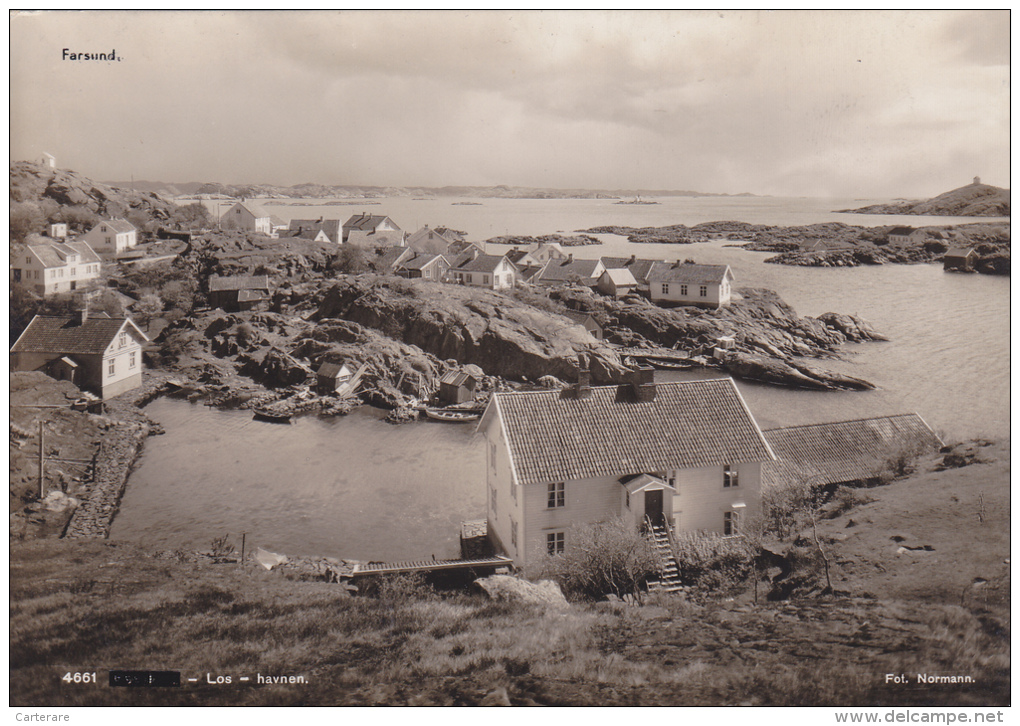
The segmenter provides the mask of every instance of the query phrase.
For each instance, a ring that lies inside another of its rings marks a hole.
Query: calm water
[[[159,400],[146,409],[169,433],[149,440],[132,479],[110,536],[165,547],[205,548],[216,535],[246,531],[256,544],[290,554],[317,554],[379,560],[456,555],[459,521],[484,516],[484,452],[470,425],[418,424],[395,427],[381,422],[381,414],[367,409],[336,419],[304,418],[289,427],[255,422],[249,412],[223,412],[177,400]],[[749,406],[763,428],[916,411],[948,438],[980,436],[1009,438],[1009,278],[943,273],[937,265],[859,267],[850,269],[804,268],[762,264],[769,254],[748,252],[717,242],[689,246],[632,244],[620,237],[603,235],[604,245],[573,249],[576,256],[630,255],[731,264],[738,285],[773,288],[803,316],[831,311],[860,314],[892,341],[846,346],[847,361],[823,361],[819,364],[870,380],[879,388],[869,392],[809,392],[738,383]],[[835,215],[828,210],[872,203],[877,200],[801,200],[704,198],[663,200],[663,204],[637,207],[596,200],[483,200],[483,206],[452,206],[449,201],[387,200],[364,210],[386,214],[408,230],[426,223],[463,229],[475,240],[508,232],[534,235],[606,224],[649,226],[728,219],[771,224],[801,224],[837,220],[858,224],[950,224],[973,220]],[[269,208],[283,219],[325,216],[347,217],[359,207],[280,207]]]

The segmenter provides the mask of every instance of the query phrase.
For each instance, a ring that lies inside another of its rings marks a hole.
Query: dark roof
[[[519,266],[515,265],[516,273],[516,278],[525,282],[530,282],[543,269],[543,265],[527,265]]]
[[[548,262],[538,279],[542,281],[567,281],[573,274],[584,280],[591,279],[600,261],[596,259],[575,259],[571,261],[554,259]]]
[[[656,398],[650,402],[635,402],[629,385],[594,387],[586,397],[577,399],[571,390],[495,393],[478,428],[485,426],[494,414],[501,418],[519,483],[525,484],[661,471],[746,462],[771,460],[773,456],[731,378],[657,384]]]
[[[400,263],[397,267],[409,270],[420,270],[431,264],[443,256],[439,254],[425,253],[421,253],[415,257]]]
[[[902,452],[923,453],[934,451],[942,446],[940,439],[916,413],[773,429],[763,432],[778,460],[765,466],[764,482],[773,485],[808,481],[817,485],[874,478],[888,460]]]
[[[89,316],[84,324],[79,324],[75,316],[36,316],[11,348],[11,352],[77,354],[102,354],[125,326],[134,331],[142,341],[148,338],[127,318],[112,318],[102,313]]]
[[[257,219],[264,218],[271,218],[272,215],[260,205],[248,202],[237,202],[236,205],[231,205],[230,210],[235,206],[239,205],[244,208]]]
[[[732,277],[728,265],[712,265],[688,263],[675,264],[664,262],[657,262],[652,267],[647,276],[648,283],[721,284],[728,273]]]
[[[898,226],[888,231],[887,235],[908,235],[914,232],[914,228],[907,226]]]
[[[587,312],[569,310],[562,313],[562,314],[578,324],[583,324],[589,320],[591,320],[598,325],[597,320],[593,317],[591,313]]]
[[[401,247],[376,248],[376,254],[368,259],[368,263],[377,270],[388,270],[393,268],[401,257],[406,254],[412,254],[413,250]]]
[[[635,280],[642,283],[647,281],[647,275],[653,265],[658,260],[627,257],[614,257],[604,256],[600,258],[603,264],[606,269],[619,269],[624,268],[630,270]]]
[[[27,246],[36,254],[46,268],[67,266],[67,257],[72,254],[78,254],[80,258],[79,264],[98,262],[102,261],[99,256],[86,242],[69,242],[65,243],[35,244]]]
[[[328,362],[323,362],[316,372],[317,376],[329,378],[337,378],[344,367],[345,364]]]
[[[450,371],[443,376],[440,380],[441,384],[451,385],[457,387],[463,385],[467,385],[469,381],[473,384],[477,384],[477,378],[469,373],[462,371]]]
[[[268,276],[239,276],[225,277],[213,275],[209,279],[209,291],[227,291],[251,289],[268,291],[270,287]]]
[[[504,254],[508,260],[515,264],[526,255],[530,254],[529,251],[517,248],[513,249]]]
[[[351,217],[342,225],[344,229],[353,230],[373,230],[382,223],[388,220],[392,225],[398,229],[397,225],[387,216],[383,215],[359,214]]]
[[[964,258],[969,256],[975,254],[975,250],[973,248],[955,247],[950,247],[946,252],[944,256],[946,258]]]
[[[302,229],[307,230],[323,230],[332,242],[336,243],[340,243],[342,233],[340,220],[336,219],[324,219],[322,220],[290,220],[289,227],[290,230]]]
[[[505,258],[501,255],[499,256],[484,254],[480,254],[473,259],[465,260],[457,269],[460,271],[473,272],[492,273]]]

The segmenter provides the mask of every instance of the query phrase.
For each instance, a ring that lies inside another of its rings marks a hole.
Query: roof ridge
[[[721,382],[730,382],[733,378],[726,377],[722,378],[709,378],[680,381],[655,382],[657,387],[699,384]],[[498,391],[493,395],[526,395],[533,394],[546,395],[560,393],[563,389],[555,389],[548,389],[524,391]],[[622,381],[619,383],[615,383],[595,386],[591,386],[590,390],[595,391],[605,389],[616,388],[621,385],[630,385],[630,381]]]

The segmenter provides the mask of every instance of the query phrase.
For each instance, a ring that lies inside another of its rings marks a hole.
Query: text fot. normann
[[[121,59],[116,53],[115,49],[108,52],[99,53],[91,52],[75,52],[65,47],[62,51],[62,60],[79,61],[120,61]]]

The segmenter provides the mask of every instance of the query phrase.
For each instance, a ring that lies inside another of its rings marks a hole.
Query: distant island
[[[1010,216],[1010,190],[980,183],[980,178],[976,177],[972,184],[950,191],[925,201],[908,201],[886,204],[873,205],[856,209],[834,210],[840,213],[917,215],[948,216]]]

